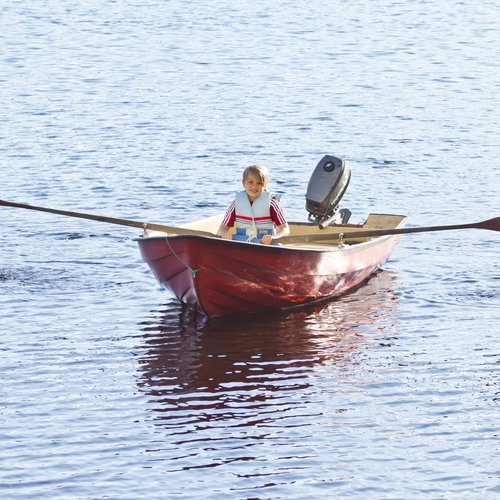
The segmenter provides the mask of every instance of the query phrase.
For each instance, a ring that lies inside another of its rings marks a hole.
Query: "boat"
[[[338,210],[338,204],[349,183],[351,172],[345,162],[337,157],[327,155],[319,162],[310,179],[306,196],[306,208],[310,215],[308,222],[289,222],[290,236],[277,240],[277,244],[264,245],[219,238],[216,233],[224,214],[218,215],[184,225],[187,234],[175,234],[159,231],[147,231],[136,239],[142,258],[146,262],[160,284],[172,292],[179,301],[209,317],[217,317],[235,314],[252,314],[268,311],[295,308],[331,299],[348,292],[361,285],[380,269],[390,256],[399,239],[397,233],[371,237],[370,231],[398,229],[405,224],[407,216],[371,213],[362,225],[348,223],[350,211],[346,209]]]
[[[370,214],[362,225],[349,224],[351,210],[338,208],[339,202],[348,186],[351,175],[350,169],[342,159],[326,155],[319,162],[310,179],[306,195],[306,209],[309,213],[308,222],[289,222],[291,234],[278,240],[270,246],[222,239],[215,235],[223,218],[222,214],[180,226],[174,226],[38,206],[0,199],[0,207],[19,208],[143,229],[143,234],[136,238],[142,257],[162,285],[171,291],[180,302],[211,317],[260,312],[280,309],[287,310],[325,301],[346,293],[361,285],[380,269],[388,259],[402,234],[471,229],[500,231],[500,216],[479,222],[421,227],[404,227],[407,219],[405,215]]]

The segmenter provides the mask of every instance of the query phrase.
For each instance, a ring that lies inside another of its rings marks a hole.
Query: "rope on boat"
[[[169,248],[172,253],[181,263],[185,265],[185,266],[191,273],[193,278],[195,278],[197,273],[199,272],[199,268],[198,270],[193,269],[175,252],[170,244],[168,236],[165,236],[165,239]]]

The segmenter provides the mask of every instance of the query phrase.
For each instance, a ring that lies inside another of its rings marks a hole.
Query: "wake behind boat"
[[[310,223],[290,222],[290,235],[272,246],[220,239],[216,236],[223,214],[182,226],[187,230],[203,231],[203,235],[184,234],[148,233],[137,239],[142,258],[149,266],[161,285],[168,289],[182,302],[201,311],[208,316],[222,316],[238,313],[255,313],[267,310],[293,308],[341,295],[362,283],[377,271],[389,257],[399,238],[396,234],[376,237],[349,237],[350,232],[376,229],[383,230],[401,228],[407,217],[400,215],[371,214],[363,225],[348,224],[349,210],[337,210],[338,204],[348,185],[350,178],[350,169],[341,159],[326,155],[318,164],[309,182],[306,199]]]

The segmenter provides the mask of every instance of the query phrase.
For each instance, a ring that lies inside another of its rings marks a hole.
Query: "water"
[[[2,498],[489,498],[499,496],[499,289],[498,232],[467,231],[404,236],[385,269],[358,291],[331,303],[298,311],[208,322],[185,311],[156,284],[133,242],[137,230],[16,209],[0,208],[0,361],[0,491]],[[498,20],[495,3],[405,2],[190,2],[60,2],[4,2],[0,17],[0,199],[174,225],[223,211],[239,185],[241,169],[252,160],[271,168],[271,190],[281,192],[289,219],[305,220],[304,193],[312,169],[325,153],[347,159],[354,174],[343,202],[358,223],[371,211],[407,214],[411,225],[454,224],[498,216]]]

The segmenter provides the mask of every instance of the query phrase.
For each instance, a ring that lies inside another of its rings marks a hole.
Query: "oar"
[[[146,231],[148,229],[165,232],[172,235],[190,235],[216,237],[213,233],[185,228],[176,227],[159,224],[142,222],[131,220],[104,216],[56,209],[36,206],[27,204],[10,202],[8,201],[0,200],[0,206],[14,207],[51,213],[59,215],[98,221],[113,224],[141,228]]]
[[[343,233],[341,227],[336,228],[339,232],[332,233],[299,235],[283,237],[279,239],[280,243],[318,242],[338,239],[341,232],[343,239],[374,237],[389,235],[395,235],[413,233],[431,232],[451,230],[474,229],[483,229],[495,231],[500,231],[500,217],[494,218],[479,222],[466,224],[418,227],[387,229],[378,229],[354,231],[347,231]]]

